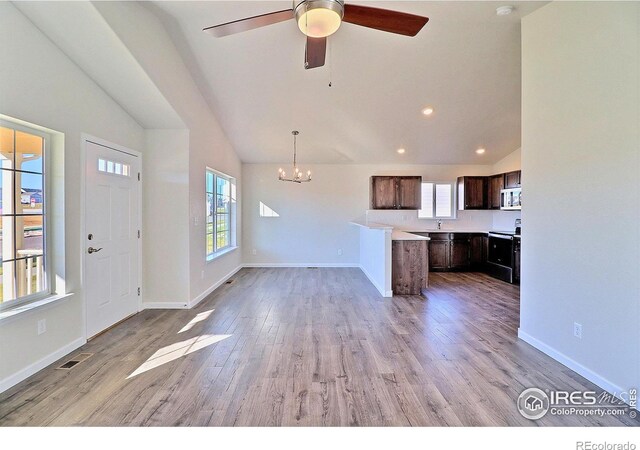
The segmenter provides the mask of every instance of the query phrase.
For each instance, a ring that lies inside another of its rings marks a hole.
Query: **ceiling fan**
[[[364,6],[346,4],[341,0],[294,0],[293,8],[260,15],[234,21],[205,28],[204,31],[217,37],[221,37],[281,22],[295,18],[300,29],[307,37],[305,51],[305,70],[323,66],[325,62],[326,46],[327,37],[336,32],[340,26],[342,22],[346,22],[379,30],[414,37],[430,19],[421,16],[400,12]]]

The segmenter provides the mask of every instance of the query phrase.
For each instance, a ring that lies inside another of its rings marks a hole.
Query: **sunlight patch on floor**
[[[126,378],[129,379],[138,375],[189,354],[221,341],[232,335],[202,335],[190,339],[172,344],[164,347],[155,352],[150,358],[131,374]]]
[[[188,323],[177,333],[179,334],[188,331],[197,323],[207,319],[211,314],[214,310],[214,309],[206,311],[205,311],[198,314]]]

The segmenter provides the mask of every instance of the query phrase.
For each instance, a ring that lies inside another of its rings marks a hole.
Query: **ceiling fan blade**
[[[221,37],[246,31],[265,26],[270,25],[288,20],[294,18],[294,13],[293,9],[288,9],[247,18],[209,27],[202,30],[217,37]]]
[[[305,69],[310,69],[323,66],[325,64],[325,60],[327,40],[326,37],[321,38],[317,38],[307,37],[305,49]]]
[[[364,6],[346,4],[344,7],[344,14],[343,21],[362,26],[379,30],[413,37],[422,29],[429,19],[426,17],[394,11]]]

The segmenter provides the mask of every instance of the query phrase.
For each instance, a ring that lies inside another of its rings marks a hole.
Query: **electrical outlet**
[[[46,319],[41,319],[43,320],[39,320],[37,324],[37,334],[40,335],[46,332]]]
[[[205,272],[203,269],[201,272],[201,279],[204,279],[205,273]]]
[[[343,251],[342,249],[338,249],[337,252],[338,256],[342,256],[343,252]]]
[[[406,215],[402,215],[402,221],[406,221],[408,220],[408,216]]]
[[[257,250],[255,249],[252,250],[252,255],[257,255]]]
[[[194,222],[194,226],[196,226],[197,228],[198,224],[198,216],[194,216],[193,221]]]
[[[582,339],[582,326],[580,323],[574,322],[574,336],[579,339]]]

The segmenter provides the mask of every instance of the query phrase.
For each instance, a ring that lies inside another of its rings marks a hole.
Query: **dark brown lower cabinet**
[[[449,267],[449,240],[434,240],[432,239],[429,243],[429,266],[432,271],[445,270]]]
[[[459,239],[455,233],[453,238],[450,242],[450,269],[457,270],[455,269],[463,270],[468,269],[471,263],[470,254],[471,249],[470,240],[467,236],[466,238],[460,237]]]
[[[420,295],[423,289],[428,286],[429,259],[428,241],[424,240],[394,240],[392,243],[392,287],[394,295]]]
[[[481,269],[486,259],[485,244],[484,239],[482,234],[467,233],[429,233],[431,240],[429,244],[429,263],[431,271],[461,271],[477,269]]]
[[[484,247],[484,241],[485,237],[481,235],[472,235],[470,239],[471,255],[470,264],[473,269],[480,269],[483,265],[486,260],[486,255]]]

